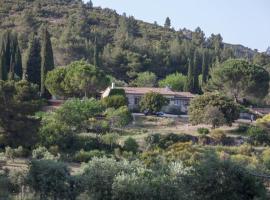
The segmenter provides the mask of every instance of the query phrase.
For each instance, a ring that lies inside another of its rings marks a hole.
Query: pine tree
[[[94,65],[95,67],[99,67],[99,50],[97,40],[97,36],[95,36],[95,42],[94,40],[95,45],[94,50]]]
[[[208,77],[208,66],[206,53],[204,51],[203,55],[202,66],[202,82],[203,86],[207,81]]]
[[[185,86],[185,90],[189,92],[193,92],[193,86],[194,76],[192,63],[190,58],[188,62],[189,63],[188,70],[188,74],[187,81]]]
[[[166,28],[170,28],[171,26],[171,21],[169,17],[167,17],[165,21],[164,27]]]
[[[26,74],[25,78],[30,82],[36,84],[40,86],[41,82],[41,58],[40,51],[41,51],[40,47],[40,43],[39,39],[34,35],[36,34],[32,34],[29,41],[28,48],[26,52],[25,62],[24,66],[26,70]]]
[[[40,92],[41,96],[48,98],[50,97],[50,95],[48,91],[46,90],[45,85],[45,80],[47,72],[53,70],[54,68],[54,63],[53,52],[50,37],[50,35],[46,27],[42,27],[41,30],[42,31],[41,34],[41,81]]]
[[[194,53],[193,70],[193,87],[192,92],[195,93],[199,93],[200,91],[199,80],[198,76],[199,76],[198,72],[199,62],[198,53],[196,50]]]

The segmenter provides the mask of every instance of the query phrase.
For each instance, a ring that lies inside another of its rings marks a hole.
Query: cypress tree
[[[26,70],[26,74],[25,78],[30,82],[31,82],[40,86],[41,82],[41,54],[40,56],[41,51],[40,47],[40,43],[39,39],[34,35],[36,34],[32,34],[29,41],[28,48],[26,52],[25,63],[24,65]]]
[[[7,31],[2,35],[1,39],[0,50],[0,79],[3,80],[18,78],[22,79],[22,71],[21,54],[18,42],[17,35],[17,34]]]
[[[193,92],[193,81],[194,79],[193,68],[190,58],[188,61],[189,65],[188,68],[188,72],[187,81],[185,86],[185,90],[189,92]]]
[[[41,81],[40,92],[41,96],[49,98],[50,96],[49,92],[46,90],[45,85],[45,80],[47,72],[53,70],[54,68],[54,63],[53,52],[50,37],[50,35],[46,27],[42,27],[41,40]]]
[[[193,69],[193,87],[192,92],[195,93],[199,93],[200,91],[198,70],[199,62],[198,57],[198,53],[196,50],[194,53]]]
[[[207,60],[206,53],[203,53],[202,68],[202,82],[203,86],[207,81],[208,77],[208,65]]]
[[[169,17],[167,17],[165,21],[164,27],[168,29],[171,27],[171,21]]]

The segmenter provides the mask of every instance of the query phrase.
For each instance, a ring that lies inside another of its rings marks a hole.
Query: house
[[[134,110],[135,111],[139,109],[139,104],[141,97],[147,93],[152,92],[160,93],[161,94],[168,99],[169,99],[169,104],[161,110],[167,113],[172,113],[173,109],[174,111],[178,110],[178,112],[183,113],[187,113],[189,104],[191,99],[195,97],[195,95],[189,92],[176,92],[172,91],[169,87],[163,88],[139,87],[115,87],[113,83],[112,86],[107,88],[102,94],[101,97],[104,98],[108,96],[109,96],[111,90],[114,89],[123,89],[125,92],[126,96],[128,99],[128,106],[130,110]]]

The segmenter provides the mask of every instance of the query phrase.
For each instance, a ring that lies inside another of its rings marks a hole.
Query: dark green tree
[[[4,144],[10,146],[15,147],[20,145],[30,147],[33,145],[36,140],[36,135],[39,121],[29,116],[33,116],[35,112],[37,112],[40,107],[40,101],[38,95],[38,90],[35,86],[24,80],[19,82],[9,81],[0,81],[0,121],[1,137],[3,138]]]
[[[187,81],[185,86],[185,90],[191,92],[193,92],[193,88],[194,74],[192,62],[189,58],[188,63],[188,70]]]
[[[25,61],[24,66],[26,71],[25,78],[30,82],[39,85],[40,88],[41,82],[41,54],[40,56],[41,50],[40,43],[39,39],[34,35],[36,34],[32,34],[29,41],[28,48],[25,55]]]
[[[164,27],[168,29],[171,27],[171,21],[169,17],[167,17],[165,21]]]
[[[146,111],[151,114],[155,113],[160,111],[162,107],[168,104],[168,99],[166,98],[162,95],[158,93],[152,92],[148,92],[150,93],[146,93],[142,98],[140,102],[140,107],[141,111]]]
[[[21,79],[22,77],[22,69],[21,54],[17,37],[17,34],[10,31],[5,31],[2,35],[0,39],[0,80],[5,80],[10,79],[12,80],[16,78],[17,79]]]
[[[202,85],[203,85],[207,82],[208,76],[208,69],[209,71],[208,67],[207,58],[205,51],[203,54],[202,63]]]
[[[50,96],[48,91],[46,90],[45,85],[45,80],[47,73],[48,72],[54,69],[54,60],[52,46],[50,38],[50,35],[46,27],[45,26],[41,28],[41,83],[40,90],[41,96],[45,97],[49,97]]]
[[[192,92],[194,93],[198,93],[200,92],[199,79],[199,74],[198,70],[199,66],[199,58],[198,53],[196,50],[194,53],[193,70],[194,75],[193,78],[193,87]]]
[[[241,101],[244,98],[248,99],[249,98],[264,98],[268,94],[269,82],[269,75],[267,71],[262,67],[252,64],[244,60],[234,59],[230,59],[232,60],[228,60],[214,68],[211,72],[211,78],[208,82],[206,89],[208,91],[218,91],[223,92],[232,98],[237,102]]]

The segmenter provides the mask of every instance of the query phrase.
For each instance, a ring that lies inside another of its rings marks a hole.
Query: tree
[[[113,108],[117,109],[123,106],[127,106],[128,102],[128,100],[126,96],[120,95],[114,95],[106,97],[101,100],[103,105],[107,108]]]
[[[213,68],[210,74],[211,78],[208,83],[206,87],[206,91],[218,91],[223,92],[227,95],[233,98],[238,103],[241,99],[256,98],[261,98],[265,97],[268,93],[269,83],[269,75],[267,71],[263,68],[259,66],[251,64],[244,60],[238,60],[233,59],[226,61],[217,67]]]
[[[12,80],[17,79],[21,79],[22,77],[22,69],[21,54],[17,37],[17,34],[10,31],[5,31],[2,35],[0,39],[0,80],[5,80],[9,79]]]
[[[160,87],[164,87],[168,86],[170,88],[175,91],[184,91],[184,89],[187,79],[186,81],[187,77],[186,76],[180,73],[176,72],[177,73],[171,74],[166,76],[165,79],[159,81],[159,85]]]
[[[171,27],[171,21],[169,17],[167,17],[165,21],[164,27],[168,29]]]
[[[204,118],[204,122],[207,124],[211,124],[213,129],[215,129],[217,127],[221,126],[225,123],[224,114],[216,107],[211,106],[207,106],[205,110]]]
[[[105,73],[94,66],[89,64],[82,60],[80,61],[76,61],[67,66],[67,72],[65,76],[64,83],[64,87],[66,92],[72,97],[95,97],[102,89],[106,88],[109,83],[109,79],[105,74]]]
[[[223,115],[225,119],[225,124],[231,125],[239,116],[239,109],[237,104],[232,100],[225,96],[218,93],[206,93],[204,94],[196,97],[192,100],[190,104],[188,114],[189,112],[189,119],[192,124],[209,123],[208,119],[205,118],[205,114],[208,107],[208,106],[215,107],[215,112],[209,112],[208,114],[212,113],[212,114],[216,112],[217,111],[216,109],[218,109]]]
[[[194,53],[193,69],[194,76],[193,79],[193,88],[192,92],[194,93],[198,93],[200,92],[199,79],[199,74],[198,70],[199,66],[199,60],[198,53],[196,50]]]
[[[49,197],[53,198],[55,200],[60,199],[64,199],[68,190],[68,179],[70,175],[67,166],[63,163],[50,160],[40,160],[38,161],[32,161],[30,165],[30,171],[29,169],[28,179],[29,185],[33,188],[36,193],[40,195],[40,199],[46,199]]]
[[[30,82],[36,84],[40,87],[41,85],[41,54],[40,56],[41,50],[40,43],[39,39],[34,35],[36,34],[32,34],[30,37],[29,43],[28,45],[28,49],[26,50],[24,67],[26,71],[25,78]]]
[[[185,90],[191,92],[193,92],[193,85],[194,81],[193,83],[194,79],[194,72],[192,64],[190,59],[189,58],[188,65],[188,72],[187,81],[185,86]]]
[[[139,104],[140,104],[140,107],[141,111],[146,111],[151,114],[160,111],[162,107],[168,104],[168,99],[167,99],[162,95],[158,93],[152,92],[148,92],[150,93],[146,93],[142,98]]]
[[[207,60],[206,54],[204,51],[202,61],[202,85],[205,85],[208,79],[208,72],[209,72]]]
[[[129,110],[127,106],[123,106],[117,109],[111,108],[107,109],[106,114],[106,119],[110,121],[111,127],[121,128],[127,126],[133,119],[132,115]]]
[[[220,160],[212,155],[210,155],[198,165],[194,166],[194,171],[183,178],[183,184],[185,188],[185,191],[187,191],[188,199],[201,200],[199,199],[210,200],[214,199],[233,200],[239,200],[266,199],[266,192],[265,188],[260,180],[251,175],[246,169],[235,164],[228,160]]]
[[[36,135],[39,124],[39,120],[32,117],[39,109],[41,105],[40,100],[38,95],[38,91],[37,87],[24,80],[19,82],[9,81],[0,81],[0,120],[1,134],[5,141],[4,145],[8,145],[14,147],[21,145],[27,147],[31,147],[35,143],[37,138]]]
[[[156,84],[157,79],[156,75],[152,72],[142,72],[137,74],[137,78],[130,84],[133,85],[137,87],[154,87]]]
[[[41,82],[40,90],[41,96],[45,97],[49,97],[50,96],[48,92],[45,87],[45,82],[46,76],[48,72],[54,69],[54,59],[52,46],[50,38],[50,34],[47,29],[47,27],[42,27],[41,30]]]
[[[123,147],[125,151],[136,153],[138,150],[139,146],[136,140],[131,137],[130,137],[126,139],[124,143],[124,146]]]
[[[46,77],[45,84],[46,87],[50,93],[51,94],[58,97],[66,97],[69,95],[66,90],[65,87],[65,82],[64,84],[65,77],[67,73],[68,69],[64,67],[57,67],[57,68],[53,70],[48,72]]]

